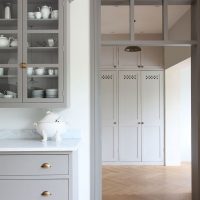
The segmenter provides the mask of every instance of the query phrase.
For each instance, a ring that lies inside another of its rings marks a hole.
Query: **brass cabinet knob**
[[[26,63],[22,63],[21,62],[20,67],[24,69],[25,68],[27,68],[27,64]]]
[[[47,197],[52,195],[50,192],[46,191],[45,191],[41,193],[42,196]]]
[[[41,168],[47,169],[52,167],[51,166],[49,163],[44,163],[41,165]]]

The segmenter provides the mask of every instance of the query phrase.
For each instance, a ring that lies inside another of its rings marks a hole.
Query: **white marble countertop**
[[[80,139],[65,139],[58,143],[57,143],[54,141],[49,141],[45,142],[45,143],[39,140],[33,139],[0,139],[0,152],[17,152],[15,151],[21,152],[26,151],[31,152],[40,151],[57,151],[61,152],[68,151],[76,151],[78,148],[80,143]]]

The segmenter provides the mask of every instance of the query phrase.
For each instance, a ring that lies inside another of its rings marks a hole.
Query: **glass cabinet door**
[[[22,19],[22,5],[20,0],[2,0],[0,3],[0,102],[22,102],[22,87],[21,83],[22,77],[22,73],[20,65],[22,58]]]
[[[63,38],[63,0],[24,0],[24,6],[26,15],[24,17],[24,27],[23,36],[24,34],[23,53],[24,57],[23,59],[24,63],[23,78],[24,82],[23,89],[23,96],[24,102],[63,102],[63,55],[64,51]]]

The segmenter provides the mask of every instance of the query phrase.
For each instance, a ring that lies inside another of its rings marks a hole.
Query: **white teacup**
[[[48,74],[50,75],[54,75],[54,70],[52,69],[48,69]]]
[[[54,39],[53,38],[49,38],[48,41],[48,45],[49,47],[53,47],[55,44]]]
[[[42,17],[42,13],[38,11],[39,12],[35,12],[35,18],[37,19],[41,19]]]
[[[4,74],[4,68],[0,68],[0,76],[3,76]]]
[[[51,14],[51,18],[54,19],[58,19],[58,10],[53,10]]]
[[[35,19],[35,15],[34,12],[28,12],[28,18],[31,19]]]
[[[27,68],[27,75],[29,76],[33,75],[33,68],[29,68],[31,67]]]

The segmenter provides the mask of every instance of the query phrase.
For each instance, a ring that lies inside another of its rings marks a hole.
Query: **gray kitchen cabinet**
[[[6,0],[0,2],[0,35],[3,35],[0,38],[0,107],[62,107],[66,105],[66,85],[67,81],[66,79],[68,58],[67,45],[68,23],[69,5],[67,0],[50,0],[46,1],[36,0]],[[46,18],[42,10],[45,5],[58,14],[57,16],[50,13]],[[5,19],[5,7],[9,4],[11,15],[9,19]],[[38,11],[41,9],[42,17],[38,18],[30,13]],[[1,46],[1,40],[6,40],[9,42],[7,46]],[[17,45],[13,42],[17,41]]]
[[[120,69],[134,69],[139,70],[137,69],[144,70],[152,70],[163,69],[164,62],[163,59],[163,47],[150,47],[142,46],[141,48],[141,52],[126,52],[125,49],[128,46],[106,46],[102,45],[101,50],[101,63],[100,68],[103,69],[111,69],[115,68]]]
[[[74,200],[73,181],[72,182],[74,171],[73,162],[74,158],[72,152],[13,152],[7,153],[0,153],[1,168],[0,177],[0,192],[2,200],[38,200],[42,199],[63,200]]]

